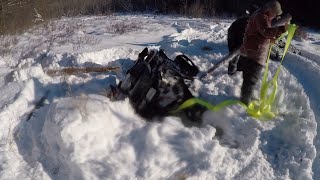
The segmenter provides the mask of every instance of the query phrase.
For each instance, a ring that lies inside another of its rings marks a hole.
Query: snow
[[[206,70],[228,53],[226,38],[227,31],[232,19],[194,19],[178,17],[147,15],[115,15],[109,16],[69,18],[54,21],[46,25],[37,27],[17,36],[4,36],[1,43],[0,72],[0,179],[195,179],[320,179],[320,132],[317,128],[317,124],[320,120],[319,80],[320,76],[319,48],[320,34],[311,30],[309,40],[292,42],[302,51],[302,56],[288,53],[279,77],[279,90],[275,105],[282,114],[271,121],[263,122],[248,116],[243,108],[238,105],[231,106],[216,112],[206,111],[202,116],[203,123],[199,126],[191,126],[178,117],[169,116],[162,119],[146,120],[136,115],[127,98],[120,101],[111,101],[106,95],[109,85],[114,85],[124,78],[124,74],[144,47],[163,48],[168,56],[173,58],[182,52],[192,59],[202,72]],[[195,79],[189,88],[194,94],[212,103],[217,103],[232,97],[239,97],[242,78],[240,73],[231,77],[227,75],[227,66],[223,65],[202,80]],[[51,77],[44,72],[48,69],[60,69],[66,67],[89,67],[103,65],[118,66],[121,70],[117,72],[57,76]],[[274,74],[279,64],[275,62],[270,62],[270,73]]]

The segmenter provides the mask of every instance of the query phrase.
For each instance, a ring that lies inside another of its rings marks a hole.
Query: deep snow
[[[16,37],[1,37],[0,76],[0,179],[184,179],[320,179],[320,161],[319,157],[320,141],[316,124],[320,121],[319,84],[320,72],[319,49],[320,35],[316,32],[310,32],[308,40],[292,42],[302,51],[302,56],[287,54],[279,80],[279,90],[276,106],[283,115],[268,122],[262,122],[248,116],[240,106],[231,106],[218,112],[204,112],[202,125],[189,127],[179,117],[167,117],[161,122],[148,122],[135,114],[127,99],[113,102],[106,97],[109,85],[114,85],[123,78],[124,74],[144,47],[163,48],[171,59],[182,52],[190,57],[202,71],[208,70],[211,66],[228,53],[226,39],[227,29],[233,20],[219,19],[193,19],[177,17],[146,15],[119,15],[115,16],[86,17],[57,20],[45,26],[35,28]],[[194,80],[190,88],[194,94],[212,103],[220,102],[229,97],[240,96],[241,74],[232,77],[226,76],[227,66],[223,65],[203,80]],[[122,69],[118,72],[70,75],[51,77],[44,72],[48,69],[57,69],[65,67],[88,67],[104,65],[118,66]],[[274,74],[279,64],[271,61],[270,73]]]

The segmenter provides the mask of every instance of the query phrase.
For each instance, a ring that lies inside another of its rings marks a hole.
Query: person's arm
[[[281,16],[280,18],[272,20],[271,25],[271,27],[284,26],[289,25],[287,24],[291,21],[292,17],[289,13],[285,13],[287,14]]]
[[[286,31],[286,30],[285,26],[280,26],[272,28],[271,25],[271,24],[268,20],[268,19],[267,15],[257,16],[256,22],[257,28],[260,34],[264,37],[268,39],[274,39],[276,38]]]

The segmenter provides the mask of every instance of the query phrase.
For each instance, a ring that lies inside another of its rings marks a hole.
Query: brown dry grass
[[[115,72],[119,70],[119,67],[69,67],[71,68],[66,68],[58,70],[54,70],[48,69],[46,73],[50,76],[70,75],[73,75],[83,73],[98,73],[111,72]]]

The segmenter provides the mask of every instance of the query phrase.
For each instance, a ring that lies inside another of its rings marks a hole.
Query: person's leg
[[[248,63],[246,67],[246,68],[243,69],[243,81],[241,89],[241,96],[240,100],[245,104],[247,105],[251,102],[253,94],[253,91],[257,83],[261,76],[261,72],[263,67],[259,64],[254,61],[249,59],[247,62]]]
[[[251,101],[251,100],[253,93],[253,89],[257,82],[257,79],[253,78],[250,73],[243,71],[243,81],[241,89],[241,95],[240,99],[244,104],[248,105]]]

